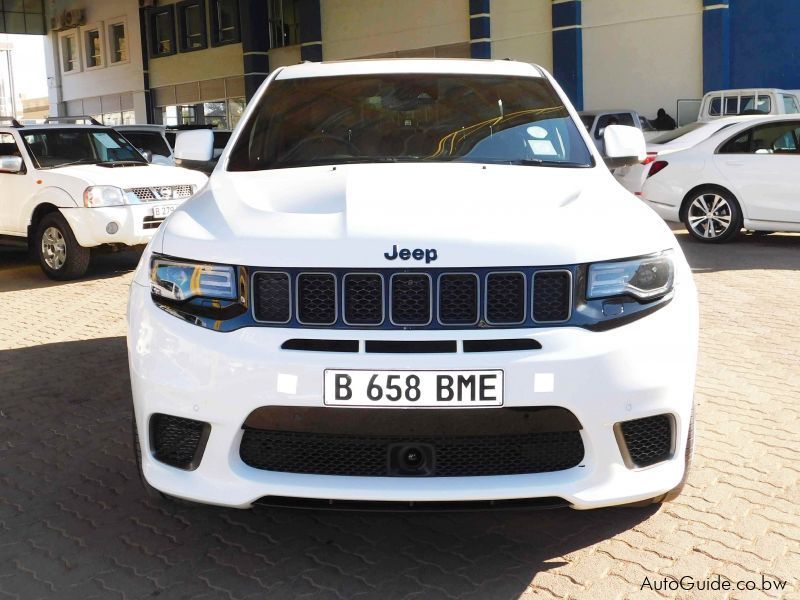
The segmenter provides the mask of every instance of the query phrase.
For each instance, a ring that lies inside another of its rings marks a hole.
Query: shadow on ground
[[[773,234],[764,236],[742,233],[732,242],[720,244],[710,244],[693,241],[685,231],[674,230],[676,236],[694,273],[700,273],[733,270],[800,270],[800,234]]]
[[[537,573],[562,565],[558,558],[635,526],[653,514],[655,509],[609,509],[585,512],[576,511],[440,513],[436,514],[364,513],[259,508],[246,511],[199,506],[189,507],[147,499],[140,487],[131,448],[131,402],[124,337],[115,337],[0,351],[0,387],[4,397],[0,410],[0,593],[29,597],[68,598],[110,597],[119,591],[125,597],[190,598],[194,597],[277,598],[450,598],[517,599]]]
[[[12,247],[0,247],[0,293],[44,288],[67,284],[68,282],[55,281],[48,278],[39,266],[38,260],[31,256],[26,250]],[[88,273],[80,280],[104,279],[117,276],[132,271],[136,267],[142,251],[133,249],[116,252],[99,252],[93,253]]]

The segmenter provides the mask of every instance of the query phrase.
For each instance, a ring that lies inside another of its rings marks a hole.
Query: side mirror
[[[605,162],[610,169],[639,163],[646,158],[646,145],[644,136],[641,130],[635,127],[620,125],[610,125],[605,128],[603,135],[605,147]]]
[[[148,163],[152,163],[153,161],[153,153],[149,150],[143,149],[139,149],[140,152],[145,159],[146,159]]]
[[[207,161],[211,160],[213,153],[213,144],[214,140],[213,133],[210,129],[199,129],[195,130],[188,130],[179,132],[175,142],[174,157],[178,160],[201,161]]]
[[[19,174],[23,169],[23,161],[21,157],[17,156],[0,156],[0,173]]]

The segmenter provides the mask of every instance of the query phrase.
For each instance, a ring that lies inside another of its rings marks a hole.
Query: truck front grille
[[[253,316],[259,323],[291,327],[411,329],[415,328],[458,329],[504,327],[532,327],[569,321],[572,312],[573,298],[573,274],[571,269],[484,269],[462,271],[430,270],[306,270],[300,269],[276,270],[252,269]]]

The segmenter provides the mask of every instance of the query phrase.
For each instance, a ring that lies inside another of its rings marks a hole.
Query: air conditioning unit
[[[53,31],[60,31],[65,29],[63,21],[63,14],[58,14],[50,17],[50,29]]]
[[[85,24],[85,17],[83,9],[68,9],[63,14],[63,20],[64,26],[68,28],[72,28],[80,26]]]
[[[139,7],[142,8],[149,8],[154,6],[155,4],[155,0],[139,0]]]

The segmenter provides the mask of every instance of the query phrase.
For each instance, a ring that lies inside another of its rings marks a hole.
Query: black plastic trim
[[[280,349],[287,350],[326,352],[359,353],[359,342],[356,340],[338,340],[291,338],[283,342]]]
[[[365,352],[371,353],[455,353],[458,349],[456,340],[429,340],[409,341],[367,340],[365,343]]]
[[[511,339],[466,340],[463,341],[463,350],[465,353],[486,352],[518,351],[531,350],[538,350],[542,348],[541,344],[537,340],[529,338],[513,338]]]

